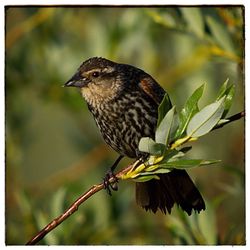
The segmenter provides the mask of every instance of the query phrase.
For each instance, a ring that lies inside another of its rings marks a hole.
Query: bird
[[[124,157],[139,159],[144,154],[138,150],[139,141],[143,137],[147,137],[154,138],[155,132],[157,126],[158,108],[166,92],[151,75],[136,67],[128,64],[119,63],[100,57],[92,57],[83,62],[72,77],[63,85],[66,87],[76,87],[80,89],[80,92],[94,118],[95,121],[105,142],[120,155],[111,168],[112,173],[120,160]],[[170,214],[175,203],[190,216],[193,211],[198,212],[205,209],[205,203],[199,191],[185,170],[174,169],[168,173],[158,174],[159,179],[154,179],[144,182],[136,182],[136,200],[137,204],[147,211],[155,212],[160,211]]]

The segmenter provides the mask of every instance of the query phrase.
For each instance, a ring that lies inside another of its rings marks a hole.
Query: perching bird
[[[149,137],[154,138],[158,115],[158,107],[162,100],[166,92],[151,76],[140,69],[130,65],[116,63],[106,59],[97,57],[93,57],[82,63],[73,77],[65,83],[65,86],[71,86],[80,88],[81,93],[87,104],[106,143],[114,149],[120,156],[116,162],[117,164],[124,155],[131,158],[139,158],[141,154],[138,149],[139,140],[143,137]],[[163,174],[159,174],[160,180],[155,179],[145,182],[136,183],[136,197],[137,203],[145,209],[155,212],[159,209],[166,214],[167,210],[170,214],[172,208],[175,203],[190,215],[193,209],[199,212],[205,209],[205,204],[201,195],[185,170],[180,170],[174,169],[169,173]]]

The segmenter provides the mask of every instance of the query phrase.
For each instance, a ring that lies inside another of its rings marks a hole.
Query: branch
[[[212,130],[215,130],[221,128],[226,125],[234,121],[241,119],[243,117],[245,117],[245,111],[243,111],[241,112],[236,114],[230,117],[226,118],[227,121],[214,127]]]
[[[79,206],[85,202],[85,201],[96,193],[103,189],[104,189],[104,183],[100,183],[91,187],[88,191],[83,194],[62,214],[53,220],[46,226],[34,236],[31,240],[26,243],[26,245],[34,245],[44,238],[47,234],[55,228],[64,221],[75,212],[77,211]],[[132,164],[123,169],[116,174],[115,173],[115,177],[111,177],[109,180],[110,183],[114,183],[116,178],[118,179],[130,170],[133,166],[133,164]]]
[[[85,201],[96,193],[103,189],[104,189],[104,183],[100,183],[91,187],[90,189],[79,197],[65,212],[53,220],[39,232],[29,241],[25,244],[28,245],[34,245],[44,238],[46,235],[60,224],[75,212],[77,211],[79,206],[85,202]],[[227,124],[240,119],[241,118],[245,116],[245,112],[243,111],[230,117],[226,119],[227,121],[219,125],[214,127],[213,130],[218,129],[226,125]],[[135,165],[135,163],[134,163],[119,171],[116,175],[115,173],[115,177],[111,177],[109,180],[110,183],[114,183],[116,179],[121,179],[121,177],[132,169]]]

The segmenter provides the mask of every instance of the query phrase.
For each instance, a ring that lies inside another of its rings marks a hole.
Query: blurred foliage
[[[62,212],[82,193],[94,184],[100,182],[104,174],[117,155],[104,144],[85,103],[75,89],[65,89],[61,87],[75,71],[82,61],[94,56],[102,56],[115,61],[131,64],[143,69],[154,77],[168,92],[174,104],[182,106],[187,98],[197,87],[206,82],[206,103],[217,93],[220,84],[227,78],[236,85],[236,92],[230,115],[241,111],[244,106],[244,12],[243,7],[165,7],[159,8],[77,7],[16,7],[12,6],[5,9],[6,19],[6,38],[5,42],[6,54],[5,68],[6,112],[6,244],[24,245],[34,234]],[[133,193],[134,187],[131,182],[124,181],[120,183],[119,190],[110,197],[103,191],[92,197],[72,216],[42,240],[39,244],[92,244],[143,244],[245,244],[245,186],[244,163],[244,123],[243,119],[210,134],[196,143],[190,157],[221,159],[222,163],[215,167],[209,167],[190,171],[206,201],[208,209],[204,212],[188,217],[176,208],[171,215],[147,213],[135,204]],[[132,160],[126,159],[119,165],[124,166]]]

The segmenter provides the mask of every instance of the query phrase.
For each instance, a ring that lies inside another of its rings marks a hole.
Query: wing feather
[[[139,85],[142,90],[149,96],[153,99],[156,104],[159,105],[161,102],[163,98],[166,93],[164,89],[151,77],[149,76],[147,76],[140,80]]]

